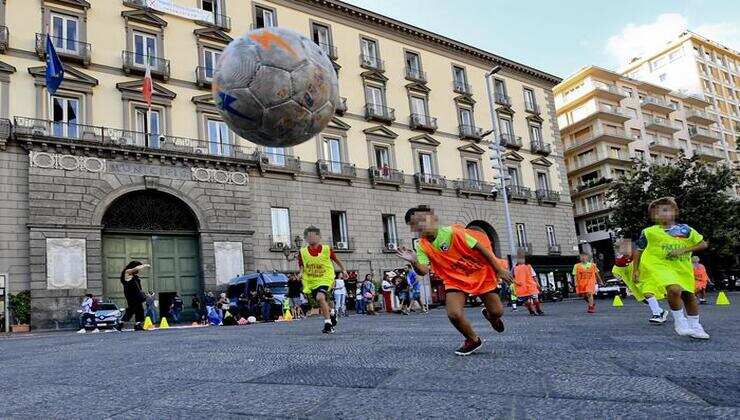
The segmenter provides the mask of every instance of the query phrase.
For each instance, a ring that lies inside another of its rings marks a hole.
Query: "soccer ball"
[[[312,41],[292,30],[271,27],[251,31],[231,42],[220,57],[213,79],[212,88],[215,102],[221,114],[231,129],[240,136],[257,144],[270,147],[288,147],[302,143],[322,131],[333,117],[338,99],[338,84],[336,72],[326,53]]]
[[[253,324],[257,322],[257,319],[253,316],[249,316],[247,320],[249,322],[247,323]]]

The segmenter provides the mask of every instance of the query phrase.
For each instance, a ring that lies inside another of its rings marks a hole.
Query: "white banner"
[[[196,8],[192,8],[178,5],[173,3],[172,0],[147,0],[147,6],[155,10],[192,20],[210,22],[214,22],[214,16],[212,12]]]

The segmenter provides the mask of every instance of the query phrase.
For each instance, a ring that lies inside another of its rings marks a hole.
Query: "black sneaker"
[[[144,331],[143,325],[141,324],[135,324],[134,329],[134,331]]]
[[[486,320],[488,320],[494,330],[500,333],[504,331],[505,330],[505,326],[501,318],[498,318],[494,320],[493,321],[489,318],[488,313],[486,308],[482,308],[481,313]]]
[[[537,310],[537,315],[539,316],[543,316],[544,314],[545,313],[541,310]]]
[[[699,303],[702,304],[702,305],[707,303],[707,300],[705,299],[699,299]]]
[[[657,315],[653,315],[648,321],[652,324],[659,325],[665,323],[668,315],[667,311],[663,310],[661,314]]]
[[[335,333],[333,332],[335,331],[333,327],[330,323],[325,323],[323,328],[322,333],[327,334]]]
[[[537,313],[533,311],[530,311],[529,314],[531,316],[537,316]]]
[[[332,311],[330,314],[331,325],[334,326],[336,326],[338,322],[337,319],[336,311]]]
[[[476,340],[466,339],[462,346],[454,352],[456,355],[465,356],[469,355],[473,353],[481,347],[483,343],[480,337]]]

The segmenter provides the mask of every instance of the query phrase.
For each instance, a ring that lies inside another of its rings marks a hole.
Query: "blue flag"
[[[51,94],[54,94],[63,80],[64,75],[64,71],[61,60],[59,59],[49,35],[47,33],[46,42],[46,64],[47,64],[45,77],[47,89]]]

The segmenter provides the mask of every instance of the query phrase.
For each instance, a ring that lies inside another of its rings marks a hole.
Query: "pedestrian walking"
[[[157,312],[155,307],[156,297],[155,292],[151,291],[146,294],[145,302],[146,304],[145,317],[149,317],[152,323],[156,324],[158,321]]]
[[[146,297],[142,289],[140,278],[138,274],[145,269],[151,268],[151,265],[142,263],[138,261],[131,261],[126,266],[121,273],[120,278],[123,288],[124,296],[127,303],[125,314],[122,319],[122,323],[129,322],[133,316],[135,319],[134,331],[143,331],[144,313],[143,303],[145,302]],[[123,327],[119,324],[119,330]]]
[[[347,316],[346,307],[346,302],[347,292],[345,284],[345,280],[340,276],[337,276],[334,281],[334,286],[333,291],[335,310],[338,316]]]
[[[601,286],[603,283],[599,271],[595,264],[591,261],[591,255],[583,251],[580,255],[580,262],[574,265],[572,273],[575,277],[575,287],[576,293],[584,299],[587,303],[587,313],[595,313],[595,308],[594,298],[596,291],[596,287],[597,281]],[[520,293],[517,289],[518,295]]]
[[[80,308],[79,331],[78,329],[77,333],[86,333],[86,327],[88,321],[93,328],[92,332],[97,333],[100,331],[98,330],[95,315],[95,310],[96,302],[93,295],[89,293],[84,296]]]

